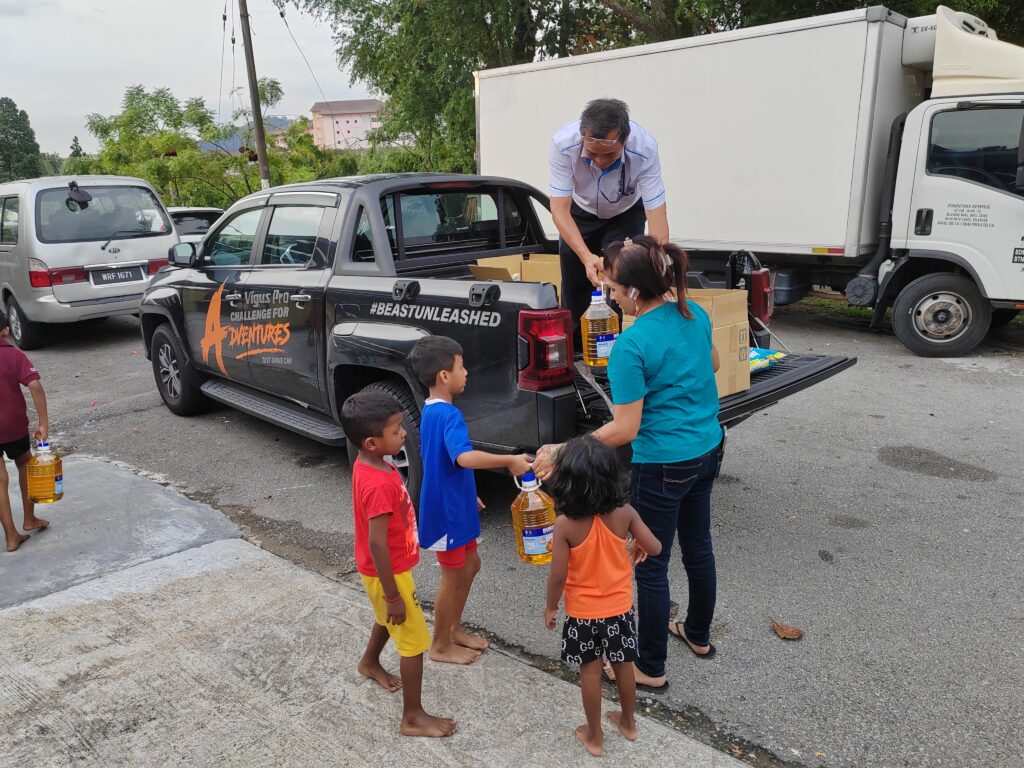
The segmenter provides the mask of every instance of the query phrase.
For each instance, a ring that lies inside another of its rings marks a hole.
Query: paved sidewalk
[[[458,718],[460,732],[446,740],[406,739],[396,734],[401,702],[354,671],[372,618],[362,593],[289,563],[241,540],[229,524],[213,534],[216,512],[118,467],[73,458],[67,473],[89,468],[105,475],[102,498],[105,505],[132,504],[137,511],[123,518],[125,529],[111,533],[141,543],[134,551],[122,553],[127,566],[116,570],[116,556],[100,558],[106,565],[96,577],[0,610],[0,762],[6,765],[257,766],[556,766],[592,764],[571,733],[583,718],[578,688],[493,649],[470,668],[427,663],[423,698],[428,710]],[[642,719],[640,740],[632,744],[606,730],[606,759],[638,766],[741,766],[740,762],[652,720]],[[28,555],[53,574],[84,554],[57,541],[73,537],[89,495],[80,483],[75,504],[53,509],[54,527],[40,541],[9,558],[0,556],[0,584],[29,574]],[[176,545],[172,554],[150,523],[139,520],[146,536],[137,536],[131,522],[142,517],[138,483],[149,484],[146,499],[191,521],[198,545],[181,548],[180,528],[168,521]],[[110,538],[98,537],[90,545],[100,549]],[[397,659],[390,650],[386,665],[396,669]]]

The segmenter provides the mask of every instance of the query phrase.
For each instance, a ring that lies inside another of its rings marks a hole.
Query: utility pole
[[[262,189],[267,189],[270,185],[269,169],[264,131],[252,45],[249,22],[249,15],[246,0],[239,0],[239,10],[250,95],[251,99],[256,148],[258,159]]]

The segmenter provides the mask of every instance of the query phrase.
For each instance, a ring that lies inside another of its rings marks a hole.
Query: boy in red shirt
[[[347,438],[359,448],[359,455],[353,466],[353,496],[356,564],[375,614],[375,622],[358,671],[391,692],[403,689],[403,710],[400,731],[404,736],[450,737],[456,730],[455,720],[428,715],[421,706],[421,690],[424,652],[430,647],[431,638],[415,588],[411,569],[420,561],[415,513],[407,490],[397,469],[384,458],[400,453],[405,441],[402,406],[393,396],[380,392],[362,392],[349,397],[342,406],[341,421]],[[380,664],[380,656],[390,637],[400,657],[400,679],[389,673]]]
[[[24,531],[42,530],[48,526],[49,522],[35,516],[34,505],[29,496],[27,468],[31,455],[28,415],[20,387],[25,385],[31,393],[39,421],[33,437],[39,442],[48,438],[48,419],[46,398],[38,372],[22,351],[7,341],[9,326],[6,316],[0,313],[0,524],[3,528],[8,553],[16,550],[31,536],[19,533],[14,523],[8,492],[9,477],[4,460],[4,456],[13,460],[18,470],[24,515],[23,526]]]

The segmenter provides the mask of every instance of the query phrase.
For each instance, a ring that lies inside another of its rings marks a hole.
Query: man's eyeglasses
[[[584,137],[583,142],[585,147],[594,146],[609,149],[614,147],[620,143],[618,138],[611,139],[605,138],[600,139],[589,137]]]

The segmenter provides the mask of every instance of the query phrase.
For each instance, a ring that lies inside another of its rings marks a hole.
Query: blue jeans
[[[716,573],[710,526],[712,487],[721,465],[724,450],[722,445],[697,459],[669,464],[633,464],[631,470],[631,502],[662,545],[661,555],[649,557],[635,568],[638,593],[638,669],[655,678],[665,674],[670,606],[668,570],[674,537],[678,537],[689,585],[689,599],[684,627],[688,638],[697,645],[708,645],[716,598]]]

